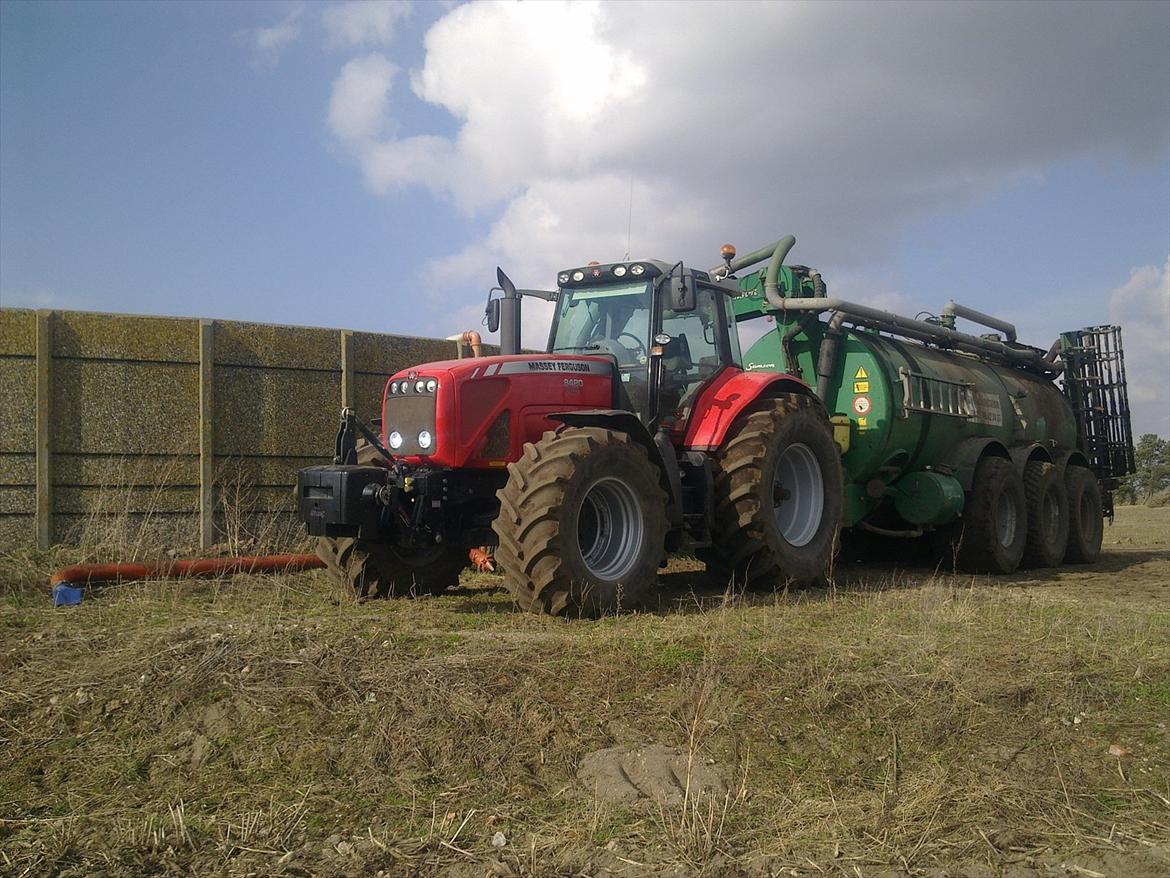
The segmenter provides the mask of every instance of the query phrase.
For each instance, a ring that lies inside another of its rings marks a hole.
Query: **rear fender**
[[[689,450],[712,452],[720,447],[738,418],[763,402],[781,395],[794,393],[806,395],[815,400],[818,407],[824,412],[823,405],[806,383],[790,375],[766,371],[744,371],[737,368],[727,368],[705,387],[693,406],[683,441],[683,447]]]
[[[1033,443],[1015,446],[1010,450],[1010,458],[1016,470],[1022,475],[1027,464],[1034,460],[1046,462],[1053,462],[1049,449],[1040,443]]]
[[[1058,454],[1054,461],[1060,470],[1063,478],[1064,473],[1068,466],[1079,466],[1087,469],[1091,469],[1090,463],[1086,456],[1078,449],[1070,449]]]
[[[947,466],[953,470],[956,478],[967,493],[973,489],[974,474],[979,461],[985,456],[995,456],[1011,461],[1012,457],[1005,446],[996,439],[984,437],[973,437],[965,440],[957,445],[946,459]]]
[[[650,460],[659,471],[660,484],[668,498],[667,513],[672,526],[682,524],[681,479],[674,450],[667,438],[661,433],[656,437],[652,436],[640,419],[631,412],[617,409],[596,409],[566,412],[550,413],[547,418],[574,427],[599,427],[624,433],[644,448]]]

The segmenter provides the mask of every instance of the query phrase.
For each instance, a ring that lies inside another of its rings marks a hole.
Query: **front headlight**
[[[388,443],[391,449],[398,450],[402,445],[404,440],[400,432],[394,431],[388,435]]]
[[[426,430],[422,430],[418,435],[418,443],[420,447],[425,450],[430,448],[433,442],[433,438],[430,432]]]

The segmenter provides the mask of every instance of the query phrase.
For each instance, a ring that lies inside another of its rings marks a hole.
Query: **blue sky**
[[[628,233],[633,253],[711,265],[727,239],[747,250],[791,231],[801,240],[791,258],[820,267],[836,293],[915,313],[954,298],[1019,322],[1026,340],[1045,347],[1059,330],[1121,319],[1136,377],[1137,429],[1169,433],[1166,386],[1170,381],[1170,4],[742,4],[730,18],[718,4],[160,3],[5,3],[0,4],[0,304],[215,317],[441,335],[475,326],[497,263],[524,285],[549,286],[557,266],[623,257]],[[535,309],[527,340],[543,339]]]

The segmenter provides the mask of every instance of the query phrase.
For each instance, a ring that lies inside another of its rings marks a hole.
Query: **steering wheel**
[[[620,339],[624,337],[629,337],[634,341],[636,346],[634,349],[635,356],[647,357],[647,352],[646,347],[642,340],[630,332],[621,332],[616,339]]]

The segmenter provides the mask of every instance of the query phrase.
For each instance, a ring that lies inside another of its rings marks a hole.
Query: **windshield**
[[[644,366],[647,362],[651,297],[648,281],[630,284],[562,289],[560,293],[551,350],[555,352],[597,352],[613,355],[622,367]]]

